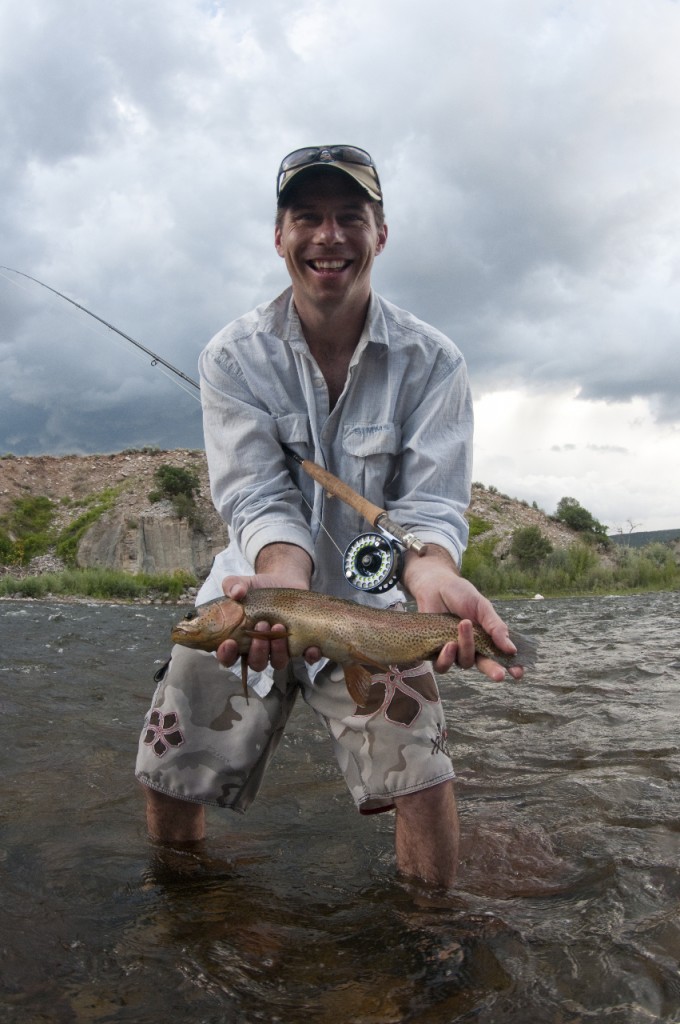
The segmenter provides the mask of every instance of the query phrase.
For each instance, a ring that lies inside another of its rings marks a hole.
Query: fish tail
[[[511,662],[514,665],[520,665],[526,668],[534,668],[538,654],[538,649],[536,640],[520,632],[510,631],[509,636],[510,639],[517,649],[517,653],[512,657]]]

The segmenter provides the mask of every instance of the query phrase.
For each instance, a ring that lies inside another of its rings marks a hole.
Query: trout
[[[235,639],[239,647],[245,694],[247,670],[245,659],[254,636],[267,639],[286,636],[291,657],[300,656],[310,646],[318,647],[323,655],[342,666],[348,691],[357,705],[365,707],[372,680],[366,665],[386,672],[390,665],[410,665],[434,658],[448,641],[457,641],[460,618],[452,614],[400,612],[360,605],[344,599],[304,590],[281,588],[252,589],[239,601],[225,596],[198,606],[172,629],[172,642],[191,648],[212,652],[226,639]],[[535,647],[534,641],[520,634],[510,635],[518,653],[509,655],[499,649],[485,631],[474,625],[476,653],[492,658],[505,666],[534,664]],[[285,633],[255,632],[254,626],[261,621],[285,626]]]

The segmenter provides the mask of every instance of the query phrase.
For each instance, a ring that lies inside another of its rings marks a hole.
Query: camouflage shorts
[[[167,672],[161,677],[140,736],[136,775],[148,787],[185,800],[245,811],[257,795],[268,764],[275,752],[299,691],[329,732],[340,768],[359,811],[369,813],[391,809],[397,796],[409,794],[455,777],[446,743],[447,729],[437,686],[429,664],[374,674],[367,707],[357,707],[347,692],[341,668],[333,663],[327,664],[310,684],[303,659],[293,659],[286,670],[275,673],[275,684],[264,699],[250,691],[248,705],[243,695],[240,676],[219,666],[214,656],[175,646]]]

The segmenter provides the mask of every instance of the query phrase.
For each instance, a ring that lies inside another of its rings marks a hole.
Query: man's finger
[[[289,660],[289,656],[287,640],[287,634],[285,628],[282,624],[277,624],[270,628],[272,633],[282,634],[280,639],[272,639],[270,642],[270,659],[272,667],[276,669],[284,669]]]
[[[216,656],[221,665],[227,667],[231,667],[235,664],[239,657],[239,653],[238,646],[234,640],[227,640],[220,645],[216,652]]]
[[[264,670],[269,662],[270,658],[270,642],[268,638],[259,639],[254,636],[251,641],[248,657],[248,665],[254,671],[260,672]],[[270,628],[269,624],[265,622],[258,622],[255,627],[255,632],[269,632]]]
[[[460,667],[464,669],[468,669],[474,666],[476,658],[475,645],[475,641],[472,622],[468,620],[463,620],[459,623],[458,630],[458,641],[457,662]]]

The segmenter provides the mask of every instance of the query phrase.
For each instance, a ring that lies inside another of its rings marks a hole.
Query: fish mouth
[[[183,628],[179,625],[172,629],[171,634],[171,638],[172,642],[188,647],[200,647],[206,638],[190,629]]]

